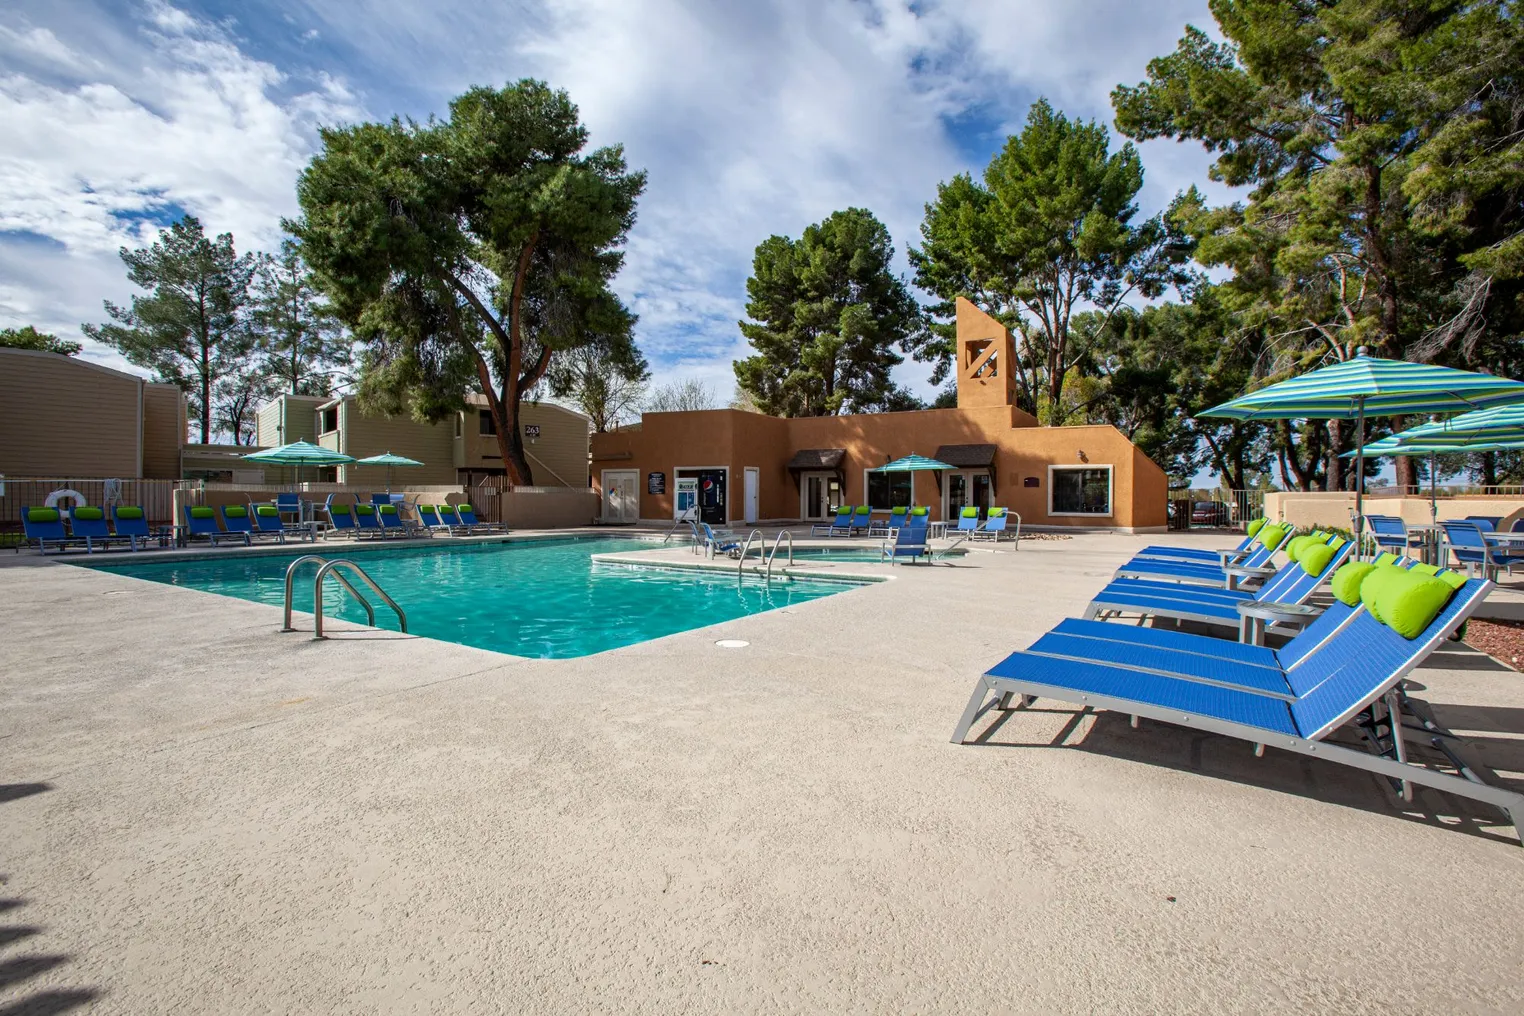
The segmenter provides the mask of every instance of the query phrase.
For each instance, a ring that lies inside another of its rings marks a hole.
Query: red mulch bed
[[[1521,663],[1524,659],[1524,622],[1501,620],[1480,620],[1473,617],[1468,623],[1464,640],[1473,647],[1489,654],[1517,671],[1521,671]]]

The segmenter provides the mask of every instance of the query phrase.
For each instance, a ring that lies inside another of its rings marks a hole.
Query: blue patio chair
[[[353,508],[356,536],[370,536],[385,539],[385,534],[377,518],[378,506],[372,503],[357,503]]]
[[[251,543],[256,533],[248,504],[242,505],[224,505],[219,508],[224,530],[230,534],[243,534],[247,542]],[[284,542],[284,538],[282,533],[279,542]]]
[[[257,504],[252,506],[253,512],[252,518],[255,535],[273,539],[284,544],[288,530],[282,519],[279,507],[274,504]],[[310,531],[298,527],[289,531],[310,535]]]
[[[287,515],[296,515],[295,522],[301,522],[303,514],[303,503],[299,494],[294,492],[277,493],[274,504],[283,523]]]
[[[331,495],[325,503],[324,508],[329,520],[329,529],[324,533],[325,540],[333,535],[348,532],[357,532],[357,526],[353,510],[354,506],[350,504],[335,500],[336,495]]]
[[[1524,566],[1524,552],[1512,552],[1505,549],[1501,543],[1490,541],[1486,538],[1486,533],[1477,522],[1464,520],[1447,520],[1440,523],[1446,533],[1446,542],[1450,552],[1458,562],[1465,565],[1470,574],[1480,567],[1484,578],[1495,578],[1499,570],[1511,571],[1513,567]]]
[[[929,509],[925,506],[912,506],[907,514],[905,525],[908,527],[927,528],[929,519]]]
[[[51,543],[56,544],[58,553],[65,552],[69,544],[77,542],[65,529],[60,511],[55,508],[40,507],[36,508],[23,506],[20,513],[23,530],[23,543],[36,542],[39,552],[46,553],[47,544]]]
[[[1133,556],[1134,561],[1145,558],[1162,558],[1222,565],[1243,558],[1253,551],[1258,530],[1268,523],[1264,518],[1252,520],[1247,524],[1245,536],[1236,547],[1223,549],[1211,549],[1165,545],[1150,545]]]
[[[1099,652],[1108,657],[1119,655],[1099,640],[1066,635],[1053,641],[1039,640],[1043,648],[1014,653],[981,676],[954,731],[952,742],[963,744],[973,723],[988,711],[1026,707],[1041,697],[1067,702],[1089,709],[1110,710],[1184,727],[1237,738],[1254,744],[1258,754],[1266,745],[1388,777],[1408,795],[1414,783],[1500,807],[1524,841],[1524,795],[1407,761],[1403,740],[1403,678],[1471,615],[1493,586],[1484,580],[1469,580],[1454,591],[1423,628],[1409,638],[1362,607],[1353,609],[1336,634],[1298,666],[1288,670],[1259,652],[1233,667],[1177,648],[1123,647],[1137,654],[1118,662],[1069,655],[1074,652]],[[1327,736],[1358,717],[1373,751],[1327,742]]]
[[[1005,507],[990,507],[984,525],[970,534],[970,539],[976,541],[989,540],[997,543],[1002,539],[1002,535],[1008,531],[1008,523],[1011,513]],[[1017,523],[1016,538],[1019,542],[1020,519],[1017,515]]]
[[[1364,517],[1366,530],[1379,550],[1405,555],[1411,550],[1422,546],[1423,534],[1410,532],[1402,519],[1394,516],[1369,514]]]
[[[92,553],[97,546],[107,550],[115,538],[110,534],[105,510],[95,506],[74,505],[69,510],[69,531],[76,541],[83,541],[88,553]]]
[[[891,565],[902,559],[908,559],[913,562],[923,558],[930,561],[930,551],[927,541],[927,526],[907,526],[896,529],[893,539],[884,541],[881,547],[881,560],[887,559]]]
[[[1230,575],[1223,565],[1152,558],[1136,558],[1118,569],[1114,575],[1118,578],[1136,578],[1155,579],[1177,583],[1227,587],[1230,583]],[[1275,555],[1292,537],[1292,529],[1289,525],[1269,524],[1260,529],[1254,540],[1255,544],[1252,552],[1230,566],[1236,569],[1270,569]]]
[[[854,535],[858,533],[868,533],[870,528],[872,508],[867,505],[860,505],[855,508],[849,522],[848,535]]]
[[[405,526],[402,520],[397,506],[390,503],[375,505],[376,517],[382,530],[383,536],[395,536],[406,537],[411,535],[409,527]]]
[[[197,539],[205,539],[213,546],[219,546],[224,539],[249,545],[251,541],[249,532],[226,533],[217,526],[217,513],[212,507],[184,505],[185,529],[188,543]]]
[[[506,527],[500,523],[483,522],[477,517],[471,504],[467,503],[461,503],[455,507],[456,513],[462,525],[471,533],[484,532],[488,533],[506,531]]]
[[[1280,570],[1256,591],[1214,589],[1158,580],[1124,578],[1112,580],[1089,604],[1084,616],[1089,619],[1125,614],[1193,621],[1208,625],[1239,629],[1243,618],[1237,604],[1248,602],[1302,605],[1349,557],[1354,547],[1352,542],[1338,539],[1336,543],[1303,546],[1300,556],[1307,561],[1296,560],[1288,567]]]
[[[741,543],[731,534],[723,531],[716,531],[710,524],[701,522],[697,524],[703,535],[705,554],[707,558],[722,553],[734,559],[739,559],[743,548]]]
[[[144,546],[148,546],[152,536],[144,510],[139,506],[115,505],[111,508],[113,525],[117,537],[127,540],[132,551],[136,552],[139,548],[139,540],[143,541]]]
[[[1495,532],[1502,520],[1502,516],[1490,516],[1468,515],[1463,520],[1473,522],[1484,532]]]
[[[972,534],[980,528],[980,511],[976,506],[963,507],[959,512],[956,529],[960,533]]]
[[[441,503],[435,506],[442,523],[451,534],[458,532],[469,535],[470,529],[462,521],[453,505],[446,503]]]
[[[422,528],[423,534],[432,537],[436,531],[450,534],[450,529],[440,518],[438,509],[435,505],[415,504],[414,511]]]
[[[886,519],[873,521],[870,527],[869,536],[894,536],[905,523],[909,507],[903,506],[891,508]]]
[[[845,535],[849,533],[855,505],[841,505],[835,511],[835,515],[830,523],[817,523],[811,526],[811,535],[835,535],[839,533]]]

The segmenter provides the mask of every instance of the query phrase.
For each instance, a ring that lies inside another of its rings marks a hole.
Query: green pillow
[[[1455,589],[1461,588],[1467,582],[1467,577],[1458,571],[1442,571],[1435,577],[1445,582]]]
[[[416,506],[416,511],[420,513],[436,513],[436,508],[432,505],[427,505],[421,504]]]
[[[1298,562],[1306,574],[1315,575],[1321,574],[1336,554],[1335,548],[1327,544],[1321,543],[1308,543],[1302,550],[1298,558]]]
[[[371,516],[375,514],[375,506],[367,504],[360,504],[355,506],[354,510],[357,515]]]
[[[1253,537],[1267,524],[1267,520],[1262,517],[1251,520],[1246,527],[1246,533],[1249,537]]]
[[[76,507],[73,511],[73,517],[78,520],[87,521],[98,521],[104,519],[104,513],[102,509],[95,507]]]
[[[338,514],[343,515],[349,515],[351,512],[351,506],[341,503],[333,503],[328,505],[328,511],[330,515]]]
[[[1314,542],[1311,535],[1305,535],[1295,536],[1286,541],[1282,549],[1291,561],[1299,561],[1303,548]]]
[[[1432,576],[1437,576],[1440,570],[1438,566],[1426,563],[1416,563],[1409,568],[1409,571],[1418,574]]]
[[[258,505],[255,510],[258,515],[264,517],[274,517],[279,515],[279,509],[271,505]]]
[[[232,505],[223,507],[223,512],[225,517],[244,518],[248,516],[248,510],[246,506],[240,505]]]
[[[472,506],[468,503],[464,503],[457,506],[457,512],[469,512],[473,511]],[[849,513],[852,511],[851,506],[846,506],[845,511]]]
[[[200,519],[215,519],[215,513],[212,508],[203,506],[193,506],[189,508],[189,514],[191,518]]]
[[[1382,565],[1375,568],[1360,584],[1360,599],[1370,613],[1379,621],[1386,621],[1381,612],[1382,594],[1388,586],[1399,578],[1408,574],[1406,570],[1398,567]]]
[[[891,509],[891,516],[904,516],[907,512],[907,508],[904,506],[899,506]]]
[[[976,507],[966,507],[960,510],[960,516],[964,518],[977,518],[980,510]]]
[[[27,514],[27,520],[33,522],[55,522],[59,521],[60,515],[57,509],[49,508],[29,508]]]
[[[1388,552],[1383,552],[1375,558],[1373,563],[1377,565],[1396,565],[1401,558]]]
[[[1376,565],[1369,562],[1350,562],[1340,567],[1334,574],[1331,585],[1334,595],[1342,602],[1350,606],[1358,606],[1361,598],[1360,591],[1363,581],[1367,575],[1376,569]]]
[[[396,514],[398,509],[393,505],[387,504],[378,506],[378,511],[380,514],[391,515]]]
[[[855,510],[855,514],[860,515],[870,515],[872,510],[870,505],[860,505]],[[470,510],[469,506],[464,506],[465,510]]]
[[[1290,529],[1279,524],[1269,524],[1260,529],[1255,539],[1259,545],[1269,550],[1274,550],[1282,543]]]
[[[1336,550],[1342,548],[1348,541],[1341,537],[1334,536],[1327,544]]]
[[[120,507],[116,509],[116,517],[119,519],[134,520],[144,518],[144,512],[140,507],[130,506],[125,507]]]
[[[920,517],[928,515],[928,508],[925,506],[918,506],[911,509],[910,514],[913,516]]]
[[[1444,608],[1456,591],[1450,584],[1439,579],[1405,570],[1397,570],[1396,575],[1383,583],[1378,598],[1379,620],[1408,640],[1418,637]]]
[[[1002,517],[1006,514],[1007,509],[1003,508],[991,508],[988,513],[987,517],[992,519]]]

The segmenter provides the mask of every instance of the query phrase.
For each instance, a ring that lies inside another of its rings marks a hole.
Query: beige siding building
[[[175,386],[155,383],[72,356],[0,347],[0,475],[69,478],[176,479],[180,478],[180,451],[185,442],[186,416],[184,397]]]
[[[506,474],[485,397],[474,397],[469,409],[437,424],[424,424],[406,417],[393,418],[364,414],[353,396],[326,399],[286,394],[261,408],[257,415],[257,442],[264,448],[304,439],[360,459],[388,452],[424,462],[424,466],[395,469],[393,485],[467,485],[486,477]],[[555,404],[524,402],[520,413],[526,452],[536,486],[588,488],[590,426],[587,416]],[[359,485],[378,485],[386,481],[386,467],[345,465],[318,473],[308,469],[308,477]],[[269,467],[266,474],[273,477],[278,471]]]

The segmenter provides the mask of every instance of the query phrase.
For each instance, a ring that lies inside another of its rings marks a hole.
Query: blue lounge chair
[[[245,505],[222,505],[219,509],[225,531],[230,534],[243,534],[250,543],[256,534],[249,506]],[[280,533],[278,541],[284,543],[284,534]]]
[[[507,529],[501,523],[490,523],[480,521],[469,503],[463,503],[456,506],[456,512],[462,525],[472,534],[479,532],[503,532]]]
[[[1248,534],[1235,548],[1211,549],[1165,545],[1150,545],[1133,556],[1134,561],[1147,558],[1159,558],[1173,560],[1221,564],[1228,560],[1238,560],[1252,552],[1255,544],[1256,533]]]
[[[929,511],[927,507],[923,506],[912,506],[908,512],[905,525],[908,527],[927,528],[929,519]]]
[[[927,526],[907,526],[897,529],[892,539],[884,541],[881,547],[881,560],[887,560],[892,564],[904,558],[914,562],[924,557],[929,562],[931,553],[927,543]]]
[[[142,540],[146,547],[153,535],[150,530],[144,510],[139,506],[113,505],[112,510],[113,527],[118,538],[127,540],[132,551],[136,552],[139,548],[138,541]]]
[[[904,524],[908,513],[908,507],[904,506],[891,508],[887,518],[880,520],[874,520],[870,526],[869,536],[886,536],[893,537]]]
[[[406,537],[412,534],[403,522],[396,505],[389,503],[376,505],[376,517],[381,527],[384,536],[397,536]]]
[[[258,504],[252,506],[252,518],[256,535],[275,539],[284,544],[288,530],[282,520],[278,506],[271,504]],[[310,531],[298,527],[289,531],[310,535]]]
[[[1066,654],[1097,651],[1094,646],[1072,646],[1073,635],[1046,643],[1046,652],[1016,652],[981,676],[952,736],[953,742],[963,744],[973,723],[990,710],[1008,711],[1014,698],[1022,708],[1041,697],[1070,702],[1088,709],[1111,710],[1187,727],[1253,742],[1258,754],[1265,745],[1362,769],[1391,779],[1407,794],[1411,784],[1425,785],[1501,808],[1524,840],[1524,795],[1407,762],[1403,731],[1403,678],[1471,615],[1493,586],[1485,580],[1466,581],[1421,632],[1409,640],[1361,608],[1353,608],[1336,633],[1295,667],[1286,669],[1263,654],[1230,667],[1186,649],[1155,647],[1117,663]],[[1375,754],[1325,741],[1327,736],[1357,716]],[[1205,679],[1163,669],[1171,666],[1212,673]]]
[[[867,505],[856,506],[849,522],[848,536],[859,533],[867,534],[870,529],[872,508]]]
[[[706,558],[722,553],[734,559],[739,559],[743,548],[741,543],[736,539],[734,535],[726,531],[716,531],[708,523],[697,523],[702,535],[703,542]]]
[[[960,509],[955,531],[961,533],[972,534],[980,528],[980,513],[977,507],[970,506]]]
[[[462,521],[453,506],[447,503],[442,503],[436,506],[439,517],[444,526],[453,534],[457,532],[464,534],[469,534],[470,530]]]
[[[60,512],[55,508],[35,508],[23,506],[21,510],[21,518],[23,529],[23,541],[28,543],[35,541],[41,553],[46,553],[46,546],[50,543],[56,544],[59,553],[64,553],[68,545],[77,541],[66,532]]]
[[[841,505],[835,511],[835,515],[830,523],[817,523],[811,526],[811,536],[824,535],[828,536],[840,534],[845,535],[849,534],[854,510],[854,506],[848,505]]]
[[[990,507],[984,525],[971,532],[969,538],[974,541],[989,540],[997,543],[1002,539],[1002,535],[1008,531],[1008,522],[1011,514],[1005,507]],[[1017,515],[1017,528],[1015,532],[1015,538],[1019,541],[1020,519]]]
[[[369,503],[357,503],[353,508],[354,519],[356,526],[356,536],[367,535],[385,539],[385,534],[377,518],[377,506]]]
[[[1464,517],[1464,521],[1469,521],[1474,523],[1485,532],[1495,532],[1497,527],[1502,521],[1502,516],[1487,516],[1469,515]]]
[[[1292,535],[1290,527],[1277,526],[1272,530],[1268,525],[1255,536],[1256,544],[1252,552],[1238,561],[1227,566],[1202,563],[1159,559],[1135,559],[1119,568],[1115,574],[1117,578],[1151,578],[1187,584],[1227,587],[1233,584],[1228,568],[1238,569],[1237,574],[1254,574],[1254,570],[1259,569],[1265,574],[1272,570],[1272,558]],[[1324,534],[1325,541],[1333,537]]]
[[[251,543],[249,532],[226,533],[219,529],[217,522],[217,514],[212,507],[184,505],[185,529],[188,542],[200,538],[206,539],[214,546],[218,546],[224,540],[240,541],[247,546]]]
[[[116,538],[110,534],[105,510],[96,506],[74,505],[69,510],[69,528],[71,536],[77,541],[83,541],[88,553],[92,553],[97,546],[107,550]]]
[[[352,505],[334,500],[335,496],[331,495],[325,505],[325,511],[329,520],[329,529],[324,533],[325,539],[335,534],[356,531],[357,527]]]
[[[433,505],[415,504],[414,510],[424,534],[431,537],[437,532],[449,533],[451,529],[441,520],[437,507]]]
[[[1309,573],[1298,560],[1278,572],[1257,591],[1217,589],[1148,579],[1117,579],[1108,584],[1091,602],[1084,615],[1088,620],[1125,613],[1192,621],[1215,626],[1241,627],[1243,619],[1237,604],[1247,601],[1301,605],[1348,559],[1354,547],[1353,543],[1341,539],[1329,559],[1314,571]]]

